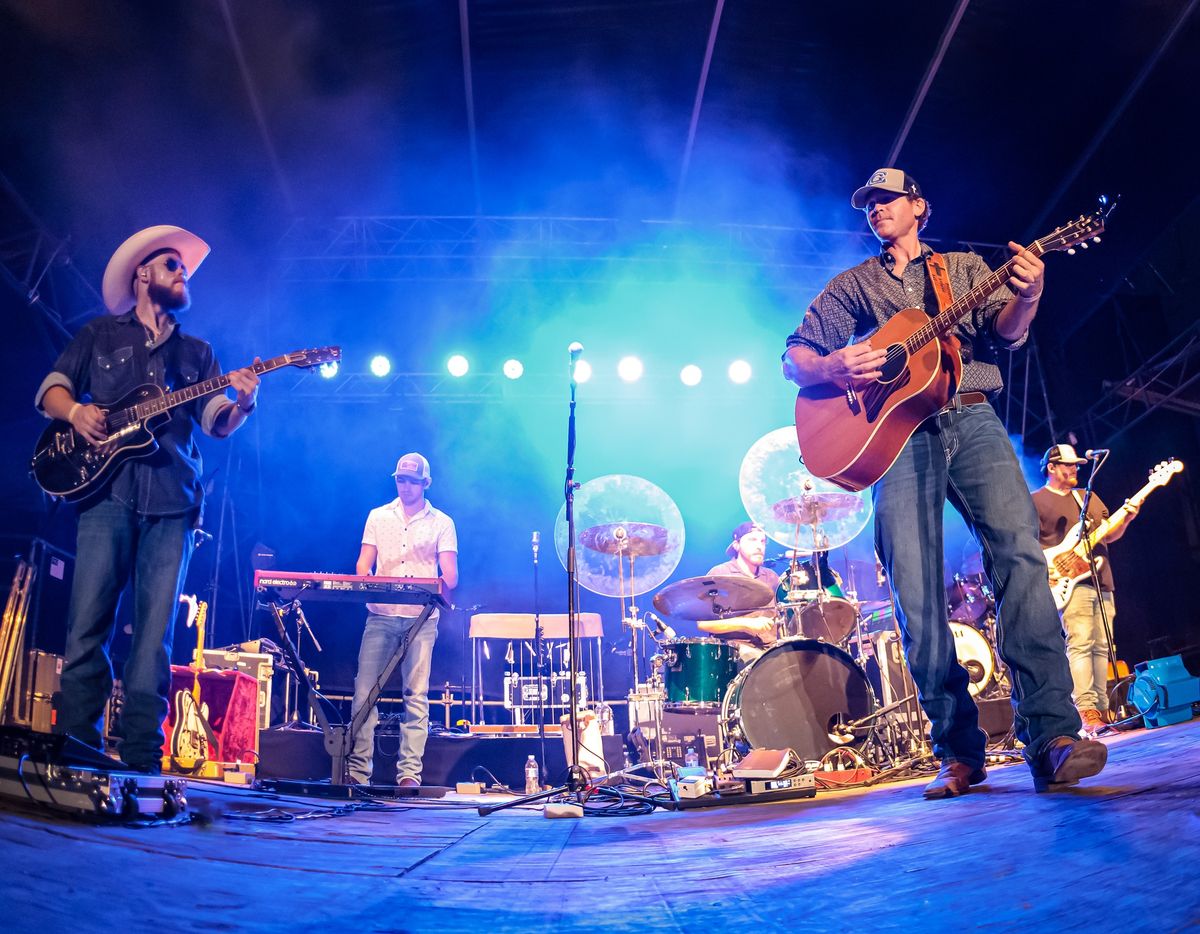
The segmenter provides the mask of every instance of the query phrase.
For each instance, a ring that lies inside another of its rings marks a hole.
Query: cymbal
[[[662,526],[637,522],[623,522],[592,526],[581,533],[580,540],[583,545],[597,552],[637,557],[663,554],[667,550],[668,530]]]
[[[756,579],[730,575],[691,578],[679,581],[660,590],[653,599],[654,607],[661,613],[685,620],[708,621],[743,615],[773,605],[774,591],[765,583]]]
[[[854,494],[842,492],[817,492],[808,493],[778,501],[771,506],[774,516],[781,521],[793,525],[814,525],[826,520],[832,520],[846,518],[858,510],[861,504],[860,498]]]

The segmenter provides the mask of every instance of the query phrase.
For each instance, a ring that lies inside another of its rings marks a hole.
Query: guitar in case
[[[127,460],[149,456],[159,448],[154,434],[169,418],[169,409],[224,390],[230,385],[228,375],[222,375],[170,392],[151,383],[139,386],[111,405],[96,403],[106,410],[107,440],[99,445],[92,445],[66,421],[54,419],[41,434],[30,462],[31,473],[42,490],[51,496],[73,501],[83,500],[102,490],[119,465]],[[309,368],[340,360],[342,350],[334,346],[318,349],[302,350],[251,364],[249,368],[260,375],[285,366]]]

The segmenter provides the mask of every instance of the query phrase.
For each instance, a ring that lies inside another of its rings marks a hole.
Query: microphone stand
[[[1095,477],[1107,459],[1107,451],[1103,455],[1090,470],[1081,505],[1081,533],[1094,587],[1096,591],[1101,620],[1106,639],[1106,650],[1114,681],[1119,680],[1113,632],[1102,590],[1097,560],[1090,539],[1090,523],[1089,511]],[[1129,714],[1123,702],[1117,712],[1118,719],[1126,719]],[[1104,687],[1107,696],[1107,682]]]
[[[575,365],[582,347],[577,344],[569,348],[569,405],[566,468],[564,488],[567,541],[566,561],[568,600],[569,679],[567,693],[569,700],[569,724],[572,755],[565,784],[536,793],[515,798],[502,804],[477,807],[478,815],[483,816],[511,807],[570,793],[581,803],[588,784],[588,775],[580,764],[580,741],[577,718],[578,700],[575,687],[578,669],[577,630],[579,591],[576,560],[576,536],[574,506],[574,495],[580,484],[575,481],[576,415],[576,392]]]
[[[532,552],[534,615],[534,651],[538,675],[538,705],[537,722],[542,764],[546,762],[545,733],[545,712],[547,693],[545,683],[546,654],[544,644],[544,632],[540,616],[539,581],[539,556],[540,532],[536,530],[532,532]]]

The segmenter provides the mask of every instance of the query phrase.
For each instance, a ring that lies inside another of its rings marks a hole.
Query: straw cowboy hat
[[[152,254],[168,249],[178,252],[189,275],[193,275],[210,251],[209,245],[197,236],[177,226],[159,225],[146,228],[131,236],[117,248],[108,263],[102,281],[102,296],[109,313],[116,315],[125,313],[136,302],[133,284],[135,270]]]

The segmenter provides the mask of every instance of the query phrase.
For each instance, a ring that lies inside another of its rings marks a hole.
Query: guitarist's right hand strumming
[[[106,422],[105,420],[107,412],[94,404],[80,405],[69,422],[74,429],[92,444],[98,446],[107,440]]]

